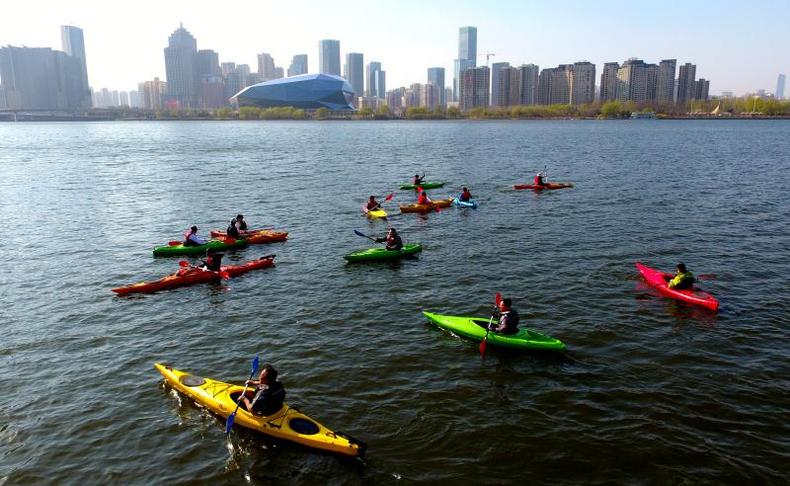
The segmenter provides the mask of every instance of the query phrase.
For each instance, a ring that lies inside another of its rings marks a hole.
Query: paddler
[[[207,254],[206,259],[202,261],[202,266],[204,270],[212,271],[217,272],[221,271],[221,262],[223,255],[222,253],[218,253],[213,250],[208,250]]]
[[[463,202],[469,202],[473,197],[471,193],[468,189],[467,187],[462,187],[462,192],[459,197],[459,200]]]
[[[420,174],[415,174],[414,178],[413,179],[413,185],[417,186],[422,184],[424,180],[425,176],[425,174],[424,174],[421,176],[418,175]]]
[[[391,251],[398,251],[403,249],[403,243],[401,238],[398,234],[394,228],[390,228],[386,236],[381,238],[376,238],[376,242],[383,243],[381,242],[386,242],[386,246],[385,249]]]
[[[417,202],[418,205],[428,205],[432,203],[431,199],[429,198],[427,194],[424,190],[420,190],[418,195]]]
[[[231,220],[229,225],[226,231],[227,236],[233,238],[239,238],[239,235],[238,220],[235,218]]]
[[[246,396],[242,399],[248,412],[258,415],[270,415],[275,413],[281,409],[285,400],[286,392],[284,387],[281,382],[277,380],[278,372],[271,364],[265,364],[259,376],[259,380],[247,380],[244,385],[255,385],[255,395],[251,401]]]
[[[236,217],[236,224],[239,231],[247,231],[248,227],[243,215],[239,213]]]
[[[541,172],[537,173],[535,177],[534,178],[534,185],[539,187],[543,186],[547,183],[545,174],[542,170]]]
[[[193,225],[190,229],[185,235],[185,240],[182,246],[197,246],[206,244],[207,240],[197,235],[198,227]]]
[[[493,332],[508,335],[516,334],[518,332],[519,316],[517,311],[512,308],[512,302],[510,298],[503,298],[499,303],[498,307],[499,313],[499,320],[498,325],[492,325],[490,329]]]
[[[675,275],[668,283],[668,288],[679,290],[687,290],[692,288],[695,281],[695,279],[692,272],[688,271],[685,264],[681,262],[677,264],[676,268],[677,270]]]
[[[380,208],[380,203],[376,200],[374,195],[371,195],[369,199],[366,204],[366,208],[368,211],[372,211]]]

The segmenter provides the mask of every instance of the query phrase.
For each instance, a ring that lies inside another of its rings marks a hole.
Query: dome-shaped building
[[[332,110],[354,110],[354,95],[351,85],[343,78],[335,75],[319,74],[306,74],[291,77],[272,80],[246,87],[234,96],[240,106],[254,106],[263,108],[276,107],[291,107],[303,109],[311,109],[326,108]]]

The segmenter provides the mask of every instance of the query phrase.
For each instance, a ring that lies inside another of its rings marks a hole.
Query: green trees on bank
[[[305,110],[292,107],[274,107],[262,109],[263,108],[245,106],[239,108],[238,112],[240,120],[302,120],[307,118]]]

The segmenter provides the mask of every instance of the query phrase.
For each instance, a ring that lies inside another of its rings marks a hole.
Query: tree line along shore
[[[412,107],[404,110],[392,110],[386,106],[380,106],[376,109],[364,107],[356,111],[331,111],[325,108],[307,110],[290,107],[259,108],[246,106],[235,109],[228,107],[211,110],[189,109],[170,109],[152,110],[124,107],[92,110],[82,114],[65,114],[25,112],[10,112],[0,113],[0,120],[8,121],[63,120],[282,120],[456,120],[464,119],[475,120],[605,119],[627,119],[641,114],[660,119],[743,119],[790,118],[790,100],[754,98],[733,98],[691,102],[685,105],[609,101],[580,105],[524,105],[505,107],[479,107],[463,113],[457,107],[439,108]]]

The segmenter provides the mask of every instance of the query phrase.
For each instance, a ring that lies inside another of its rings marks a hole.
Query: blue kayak
[[[458,207],[464,207],[476,209],[478,208],[478,204],[476,200],[473,199],[468,201],[462,201],[458,198],[454,198],[452,204]]]

